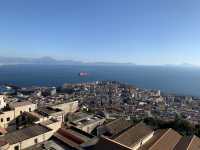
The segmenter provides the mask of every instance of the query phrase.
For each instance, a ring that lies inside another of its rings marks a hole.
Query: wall
[[[72,101],[74,102],[70,102],[57,105],[51,107],[53,108],[57,108],[62,110],[66,113],[64,114],[71,113],[72,113],[78,110],[78,101]]]
[[[21,112],[29,112],[29,108],[31,108],[31,111],[35,111],[33,110],[37,109],[37,105],[35,104],[30,104],[32,105],[28,105],[17,107],[14,108],[15,112],[15,118],[21,115]]]
[[[6,111],[1,114],[0,115],[0,126],[4,128],[7,128],[8,124],[14,120],[15,119],[14,114],[14,110],[10,110],[12,111]],[[10,118],[9,122],[8,120],[7,122],[7,118]],[[2,120],[1,119],[3,119],[3,123]]]
[[[58,121],[54,122],[50,124],[46,125],[42,123],[41,124],[53,130],[54,133],[58,131],[61,127],[62,122],[61,121]]]
[[[0,95],[0,109],[4,108],[6,105],[6,100],[5,102],[6,96],[2,95]]]
[[[44,134],[42,134],[40,135],[35,137],[22,141],[22,142],[11,145],[10,146],[9,150],[14,150],[14,147],[18,145],[20,150],[27,148],[31,146],[34,146],[35,145],[35,141],[33,140],[37,139],[38,143],[40,143],[46,141],[52,137],[54,132],[52,131],[50,131]]]
[[[99,120],[93,123],[80,127],[77,127],[80,129],[88,133],[90,133],[98,126],[102,125],[105,121],[105,119],[100,119],[102,120]]]

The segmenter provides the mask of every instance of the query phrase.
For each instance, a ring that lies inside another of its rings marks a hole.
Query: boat
[[[87,72],[79,72],[79,76],[84,77],[84,76],[88,76],[90,74]]]

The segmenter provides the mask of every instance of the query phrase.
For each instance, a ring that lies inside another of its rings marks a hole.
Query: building
[[[53,130],[54,133],[58,131],[61,127],[62,123],[62,121],[58,120],[56,120],[52,118],[53,119],[50,119],[46,121],[40,123],[40,124],[49,128]]]
[[[129,121],[124,118],[120,118],[118,119],[117,119],[105,125],[98,128],[98,131],[99,135],[105,135],[106,137],[113,138],[117,136],[121,133],[126,130],[132,126],[134,125]]]
[[[122,145],[123,145],[132,149],[132,150],[136,150],[143,145],[147,143],[147,141],[148,141],[153,137],[154,133],[154,131],[143,123],[142,122],[128,129],[122,133],[118,136],[113,139],[115,141],[121,144]]]
[[[53,134],[53,130],[50,129],[46,127],[39,124],[36,124],[29,127],[23,129],[8,133],[4,136],[0,137],[0,149],[6,148],[6,150],[20,150],[25,149],[29,147],[48,140]]]
[[[98,138],[79,129],[72,127],[67,127],[65,126],[58,130],[54,135],[54,139],[56,139],[63,142],[63,143],[69,147],[65,149],[74,150],[83,150],[88,148],[96,144],[98,140]]]
[[[174,150],[199,150],[200,148],[200,138],[199,138],[196,136],[192,136],[188,137],[182,137],[178,143],[175,147]]]
[[[158,149],[167,150],[173,150],[174,148],[178,143],[182,137],[181,135],[172,129],[171,128],[169,129],[159,130],[155,131],[154,135],[153,136],[146,144],[139,148],[141,149],[138,150],[160,150]]]
[[[72,118],[70,122],[70,125],[75,127],[79,129],[88,133],[90,133],[96,128],[99,126],[103,125],[104,121],[105,123],[105,118],[102,117],[97,115],[90,115],[83,113],[75,113]]]
[[[99,140],[95,145],[90,148],[90,150],[133,150],[130,148],[125,146],[120,144],[121,143],[118,143],[113,140],[103,136],[101,136]]]
[[[44,96],[52,96],[56,95],[57,91],[56,87],[52,87],[48,88],[43,88],[41,92],[43,93],[40,93]]]
[[[12,123],[13,120],[14,122],[15,116],[15,111],[13,110],[9,110],[1,112],[0,113],[0,127],[7,128],[8,127],[10,123]]]
[[[0,95],[0,109],[4,108],[6,105],[6,96],[4,95]]]
[[[37,108],[36,104],[34,104],[30,102],[26,101],[27,102],[20,102],[10,103],[8,108],[6,108],[0,112],[0,126],[4,128],[6,128],[10,125],[8,124],[13,124],[16,118],[20,116],[23,112],[28,112],[33,111]]]
[[[11,103],[10,102],[9,107],[14,110],[14,117],[16,118],[22,114],[24,112],[29,112],[33,111],[37,109],[37,105],[32,103],[28,101],[22,101],[24,102],[19,102]]]
[[[79,108],[78,105],[78,101],[70,101],[72,102],[68,102],[60,104],[58,104],[50,107],[55,108],[57,108],[63,110],[65,114],[72,113],[76,112]]]
[[[39,115],[42,116],[41,120],[43,117],[44,121],[47,119],[53,118],[54,119],[64,122],[64,118],[65,114],[63,110],[57,108],[47,107],[44,107],[40,108],[36,110],[37,114],[39,114],[38,117]]]

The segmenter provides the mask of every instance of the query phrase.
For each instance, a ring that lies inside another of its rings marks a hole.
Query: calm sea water
[[[0,66],[0,84],[8,83],[17,85],[22,86],[30,86],[34,85],[43,86],[57,86],[61,85],[65,83],[76,83],[92,81],[101,80],[114,80],[119,81],[137,86],[143,88],[156,89],[160,89],[165,92],[169,92],[179,94],[187,95],[200,96],[200,68],[193,68],[173,67],[143,66],[67,66],[61,65],[57,66],[51,65],[12,65],[8,66]],[[81,71],[87,71],[90,75],[86,77],[79,77],[78,74]]]

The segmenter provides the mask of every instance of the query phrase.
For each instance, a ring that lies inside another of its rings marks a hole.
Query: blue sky
[[[131,62],[139,64],[175,64],[188,63],[200,65],[200,0],[0,0],[0,56],[25,57],[38,57],[49,56],[58,59],[69,59],[86,61],[91,62],[95,61],[118,62]]]

